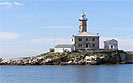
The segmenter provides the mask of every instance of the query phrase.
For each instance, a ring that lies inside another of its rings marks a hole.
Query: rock
[[[108,60],[108,63],[113,63],[113,64],[121,61],[120,57],[118,56],[120,55],[112,55],[114,56],[110,56]]]
[[[126,52],[126,62],[130,64],[133,64],[133,50],[131,53],[131,51],[127,51],[129,52]]]
[[[61,57],[60,60],[63,62],[68,62],[69,58],[68,56],[63,56],[65,57]]]
[[[103,60],[102,58],[102,63],[108,63],[108,61],[110,57],[108,56],[104,56]]]
[[[73,62],[71,61],[66,62],[69,64]]]
[[[1,57],[0,59],[0,63],[1,63],[3,59]]]
[[[64,54],[66,55],[61,56],[58,54],[54,55],[56,56],[51,55],[41,56],[30,57],[18,58],[8,59],[4,59],[0,58],[0,65],[92,65],[107,64],[133,64],[133,56],[132,52],[124,52],[120,51],[122,52],[116,53],[118,54],[114,53],[116,55],[109,55],[108,52],[106,56],[105,57],[103,53],[102,57],[97,56],[97,54],[93,55],[95,56],[90,55],[92,56],[88,56],[88,54],[83,55],[83,53],[80,55],[73,55],[75,54],[70,55]]]
[[[45,62],[49,62],[53,59],[48,59],[50,58],[46,59],[45,58]]]
[[[125,62],[126,60],[126,54],[124,53],[120,53],[119,56],[120,54],[121,62]]]

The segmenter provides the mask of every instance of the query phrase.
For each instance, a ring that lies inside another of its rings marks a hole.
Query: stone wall
[[[81,37],[77,37],[76,35],[75,40],[75,50],[86,49],[95,49],[99,49],[99,37]],[[79,41],[79,38],[82,38],[82,41]],[[86,38],[88,38],[88,41],[86,41]],[[82,44],[82,46],[79,46],[79,44]],[[88,48],[86,46],[86,44],[88,44]],[[94,43],[95,46],[93,46]],[[93,39],[93,38],[94,38],[94,42]]]

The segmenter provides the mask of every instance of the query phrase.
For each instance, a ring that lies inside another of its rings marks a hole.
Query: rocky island
[[[133,63],[133,52],[128,51],[118,50],[118,41],[114,39],[104,41],[104,49],[100,49],[99,46],[99,37],[100,37],[99,33],[95,34],[94,34],[87,32],[87,20],[86,16],[84,12],[82,12],[81,16],[79,19],[80,24],[79,27],[79,32],[77,35],[73,35],[71,38],[72,44],[59,44],[55,46],[56,47],[50,50],[52,51],[45,53],[41,54],[37,56],[29,57],[18,58],[8,59],[4,59],[0,58],[0,65],[92,65],[109,64],[126,64]]]
[[[120,50],[116,50],[118,51],[110,51],[106,52],[108,51],[95,52],[91,51],[93,52],[79,52],[63,53],[59,53],[49,52],[32,57],[17,58],[9,59],[2,59],[1,57],[0,61],[0,65],[92,65],[109,64],[133,64],[133,52],[129,51],[128,52]]]

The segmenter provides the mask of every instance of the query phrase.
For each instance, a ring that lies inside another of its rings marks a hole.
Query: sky
[[[87,31],[94,34],[99,33],[100,37],[100,48],[103,48],[103,41],[114,38],[114,39],[118,40],[119,48],[121,50],[133,51],[133,0],[0,0],[0,57],[5,58],[25,57],[30,56],[35,56],[48,51],[56,45],[59,44],[67,44],[71,43],[71,36],[79,33],[79,23],[78,19],[79,19],[83,9],[85,13],[88,19],[87,24]]]

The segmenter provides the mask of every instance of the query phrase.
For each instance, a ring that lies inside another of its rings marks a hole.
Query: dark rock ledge
[[[38,55],[39,56],[30,57],[18,58],[8,59],[4,59],[0,58],[0,65],[92,65],[109,64],[133,64],[133,52],[129,52],[121,51],[118,50],[118,51],[109,52],[95,53],[96,52],[92,53],[79,53],[75,52],[69,53],[56,53],[50,52]]]

